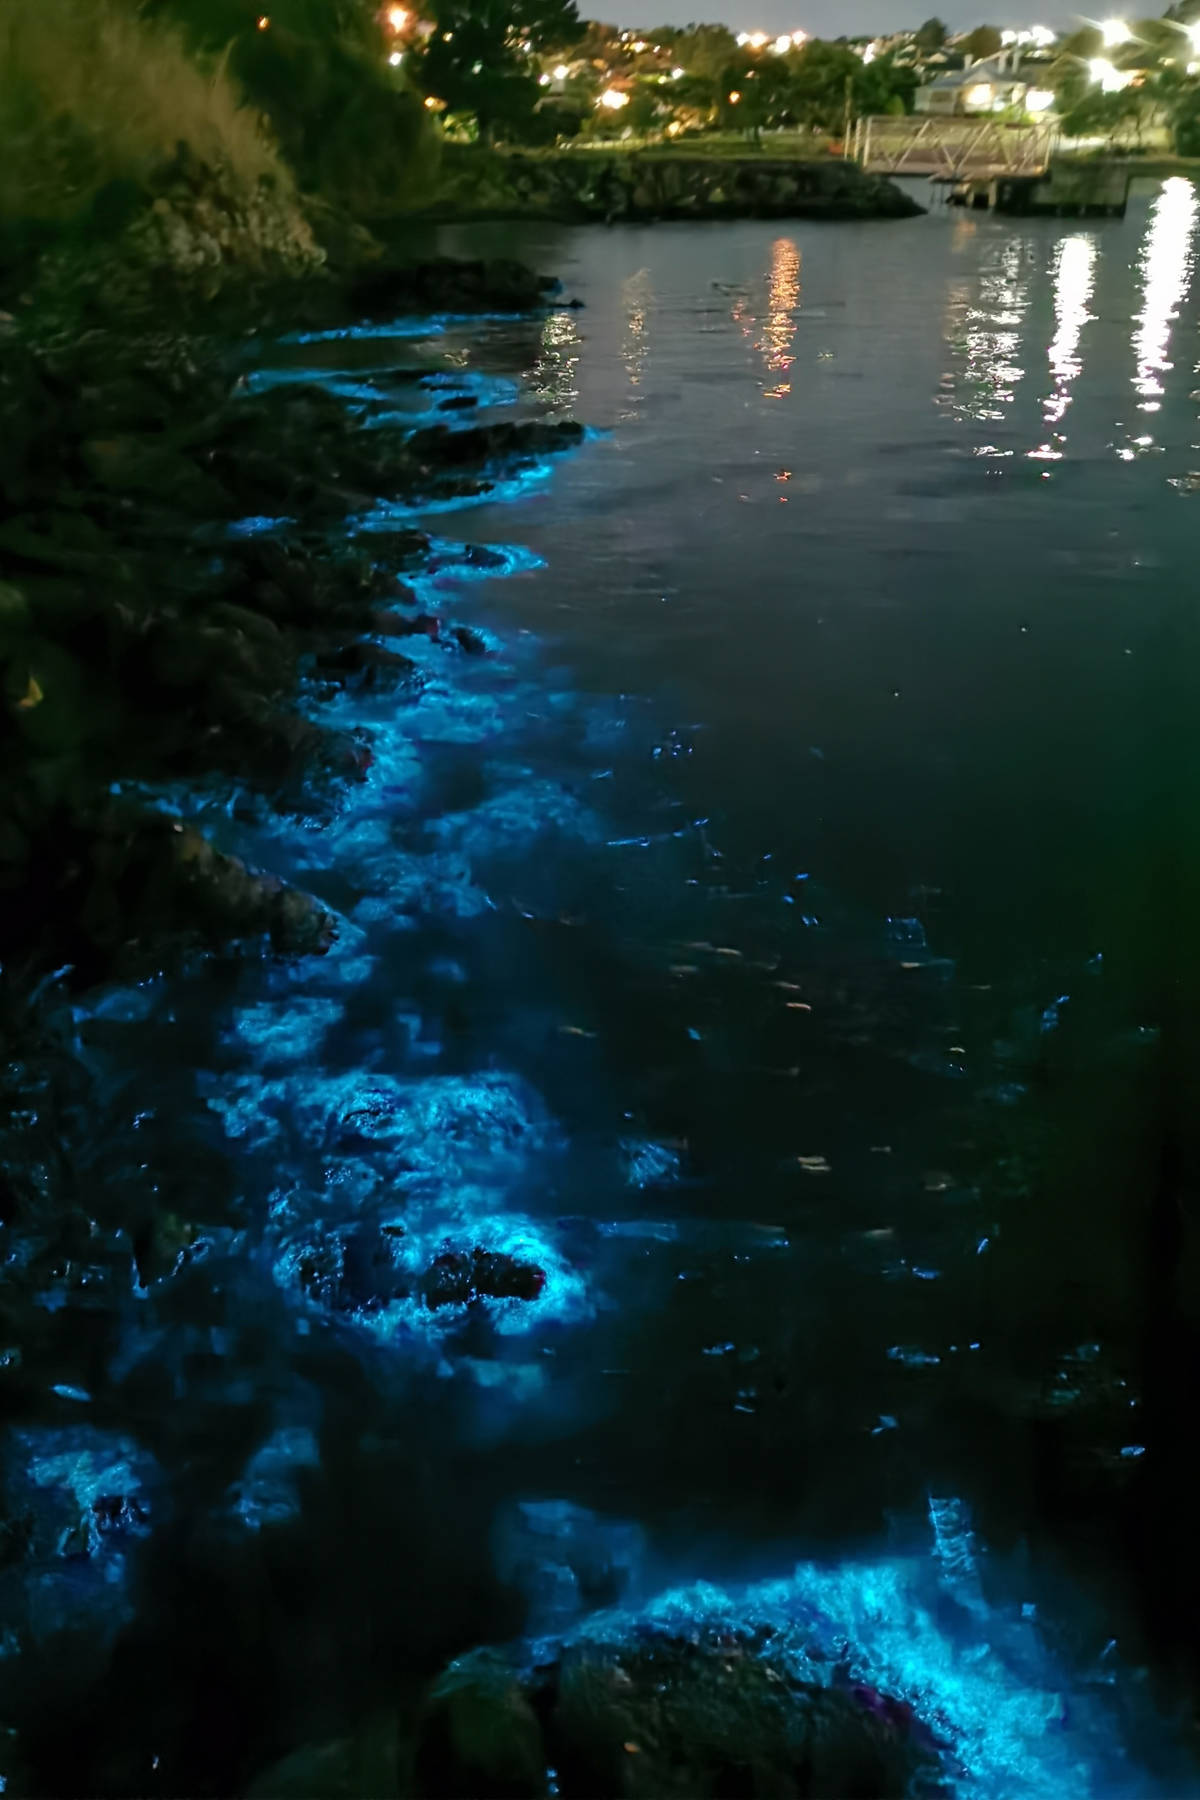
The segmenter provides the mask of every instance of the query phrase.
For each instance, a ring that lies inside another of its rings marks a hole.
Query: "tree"
[[[1104,92],[1099,86],[1090,90],[1062,116],[1062,128],[1069,137],[1106,137],[1111,142],[1130,133],[1140,144],[1142,127],[1145,120],[1146,103],[1138,91],[1130,87],[1117,92]]]
[[[990,25],[981,25],[973,30],[968,36],[961,41],[958,47],[976,61],[997,55],[1003,47],[1003,39],[999,29]]]
[[[477,120],[481,137],[488,142],[504,127],[519,133],[523,122],[529,119],[541,95],[531,56],[571,47],[584,35],[573,0],[438,0],[436,26],[415,69],[415,77],[426,93],[443,101],[451,111],[472,113]]]
[[[690,76],[716,84],[737,64],[740,52],[734,34],[724,25],[698,25],[681,32],[676,39],[674,50],[678,65]]]
[[[795,119],[821,130],[836,133],[844,129],[847,102],[854,117],[894,110],[897,101],[901,112],[909,110],[917,83],[915,71],[898,66],[889,55],[866,64],[850,46],[814,39],[781,60],[788,65],[790,77],[789,106]]]
[[[1193,85],[1180,95],[1172,112],[1171,121],[1174,145],[1177,154],[1190,157],[1200,156],[1200,87]]]
[[[927,54],[943,49],[948,37],[948,29],[939,18],[933,17],[924,22],[915,33],[915,41],[919,50]]]

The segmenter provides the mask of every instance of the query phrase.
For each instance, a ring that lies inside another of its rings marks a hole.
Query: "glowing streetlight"
[[[401,6],[393,6],[388,9],[387,20],[391,30],[395,33],[401,33],[408,24],[409,16],[408,10]]]
[[[685,70],[680,67],[676,67],[671,70],[671,79],[678,80],[683,78],[685,74]]]
[[[775,53],[782,55],[788,52],[792,47],[792,39],[790,34],[784,34],[776,38],[772,47]]]
[[[568,66],[560,63],[556,65],[553,71],[553,78],[557,81],[561,82],[566,80],[570,72]]]
[[[1088,65],[1092,80],[1099,85],[1103,93],[1108,94],[1120,92],[1129,86],[1133,79],[1132,71],[1118,71],[1112,63],[1102,58],[1091,59]]]
[[[390,65],[394,67],[398,67],[403,63],[404,57],[403,52],[399,51],[394,51],[389,54],[388,60]]]
[[[629,102],[628,95],[618,90],[610,88],[599,95],[597,105],[611,111],[618,111],[624,108]]]
[[[733,105],[739,104],[742,98],[740,91],[734,90],[729,92],[727,97],[730,104]]]
[[[1118,47],[1131,41],[1134,35],[1125,20],[1108,20],[1103,23],[1101,28],[1104,47],[1110,49]]]
[[[258,17],[257,22],[257,29],[261,31],[268,30],[270,23],[269,16],[263,15]]]

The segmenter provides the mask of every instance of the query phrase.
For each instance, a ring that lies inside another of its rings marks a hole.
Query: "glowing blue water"
[[[913,262],[856,226],[803,240],[766,228],[568,236],[598,300],[585,332],[565,315],[497,330],[425,392],[508,404],[518,367],[538,405],[616,424],[577,455],[430,509],[381,497],[353,532],[386,565],[388,530],[471,504],[484,537],[523,539],[489,556],[441,539],[409,586],[444,632],[393,640],[415,669],[396,694],[310,692],[313,716],[370,741],[366,780],[286,818],[216,782],[156,796],[232,850],[317,894],[340,922],[331,954],[303,964],[229,960],[76,1008],[81,1051],[114,1115],[135,1116],[118,1179],[159,1184],[133,1223],[92,1220],[67,1265],[25,1242],[5,1270],[31,1287],[27,1393],[61,1439],[8,1438],[4,1473],[44,1521],[33,1573],[60,1622],[70,1593],[112,1591],[96,1631],[155,1605],[130,1578],[195,1498],[258,1578],[284,1543],[320,1569],[299,1610],[358,1692],[363,1644],[396,1643],[424,1674],[467,1643],[512,1634],[512,1603],[487,1585],[543,1571],[525,1628],[573,1633],[596,1604],[586,1507],[609,1504],[646,1522],[620,1556],[626,1602],[583,1630],[770,1625],[796,1646],[843,1644],[853,1676],[910,1704],[947,1748],[956,1797],[1151,1794],[1118,1740],[1145,1732],[1136,1609],[1114,1568],[1156,1449],[1123,1319],[1126,1227],[1096,1150],[1082,1180],[1049,1185],[1042,1156],[1082,1046],[1140,1077],[1155,1032],[1107,1000],[1117,908],[1106,909],[1139,817],[1130,683],[1164,565],[1192,566],[1182,511],[1164,526],[1150,463],[1111,460],[1130,397],[1116,324],[1144,304],[1126,239],[1098,246],[1094,360],[1069,419],[1082,447],[1033,488],[1013,476],[1061,325],[1062,228],[1013,236],[964,218]],[[152,1502],[73,1563],[61,1547],[79,1457]],[[348,334],[335,371],[268,372],[251,385],[319,379],[353,406],[383,404],[385,326]],[[541,1274],[533,1297],[429,1300],[430,1269],[484,1252]],[[328,1664],[297,1656],[257,1700],[254,1743],[326,1701]],[[1194,436],[1183,357],[1158,421],[1172,469]],[[130,1240],[153,1215],[168,1239],[142,1284],[129,1271]],[[78,1429],[128,1412],[155,1451],[108,1439]],[[1082,1597],[1069,1553],[1080,1512],[1090,1519]],[[790,252],[803,250],[804,284],[824,301],[805,322]],[[1073,1090],[1092,1135],[1117,1108]],[[293,1620],[267,1596],[268,1636],[290,1644]],[[241,1630],[233,1607],[211,1646],[214,1667]],[[343,1736],[359,1724],[347,1701],[320,1713]],[[399,334],[445,343],[444,322],[411,322]],[[448,628],[463,619],[487,654],[465,655]],[[982,434],[1014,455],[1001,467],[973,453]],[[78,1185],[89,1199],[111,1185],[87,1164]],[[167,1776],[184,1792],[197,1742]]]

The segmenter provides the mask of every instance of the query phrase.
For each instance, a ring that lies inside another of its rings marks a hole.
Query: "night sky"
[[[952,29],[967,29],[979,23],[1020,26],[1035,24],[1062,26],[1077,22],[1079,15],[1071,8],[1046,0],[1022,5],[1019,0],[977,0],[955,0],[942,6],[894,0],[585,0],[580,12],[622,25],[684,24],[696,20],[725,22],[735,29],[760,29],[776,32],[801,28],[821,37],[889,32],[918,24],[934,13]],[[1132,9],[1111,5],[1100,16],[1117,16]],[[1160,10],[1156,7],[1131,10],[1134,17]]]

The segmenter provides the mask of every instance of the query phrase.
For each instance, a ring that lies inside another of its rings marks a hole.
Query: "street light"
[[[408,9],[397,5],[389,8],[387,15],[388,24],[394,33],[401,33],[405,28],[409,19]]]
[[[601,93],[596,104],[608,110],[616,111],[625,107],[628,103],[628,95],[618,90],[610,88]]]
[[[1091,59],[1088,65],[1092,80],[1099,85],[1103,93],[1110,94],[1120,92],[1129,86],[1134,78],[1132,72],[1117,70],[1111,62],[1101,58]]]
[[[1104,46],[1109,49],[1118,47],[1131,41],[1134,35],[1125,20],[1110,20],[1103,23],[1101,27]]]
[[[555,80],[561,82],[566,80],[570,72],[568,66],[560,63],[556,65],[553,71],[553,76]]]

